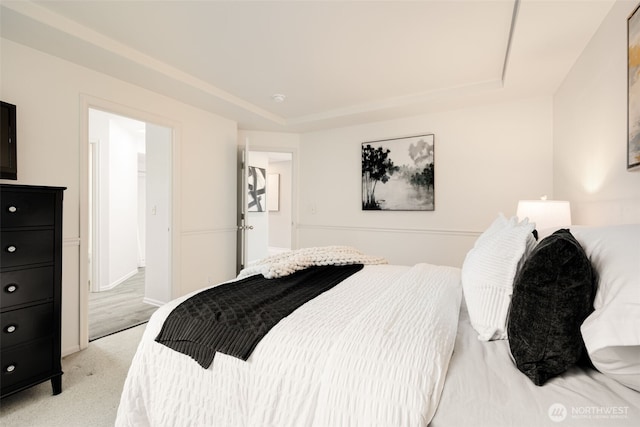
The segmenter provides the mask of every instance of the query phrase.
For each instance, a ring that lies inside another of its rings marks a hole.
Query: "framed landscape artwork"
[[[627,149],[627,169],[640,169],[640,13],[637,6],[628,19],[627,27],[628,51],[628,129]]]
[[[433,133],[415,136],[367,142],[362,143],[362,210],[405,211],[431,211],[435,210],[434,137]]]

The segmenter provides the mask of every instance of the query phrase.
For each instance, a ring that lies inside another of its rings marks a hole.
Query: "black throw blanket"
[[[199,293],[184,301],[169,314],[155,341],[193,358],[204,368],[208,368],[212,362],[217,351],[246,361],[258,343],[278,322],[305,303],[333,287],[345,279],[363,268],[362,264],[339,266],[315,266],[280,278],[266,279],[261,275],[250,276],[235,282],[223,284]]]

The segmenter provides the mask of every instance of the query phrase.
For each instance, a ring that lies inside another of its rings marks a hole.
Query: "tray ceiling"
[[[2,37],[18,42],[236,120],[243,129],[302,131],[354,124],[519,97],[553,94],[612,6],[613,0],[590,1],[484,0],[450,1],[36,1],[32,2],[3,0],[0,12]],[[273,94],[285,94],[285,102],[273,102]]]

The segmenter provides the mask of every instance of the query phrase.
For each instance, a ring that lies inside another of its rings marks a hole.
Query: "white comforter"
[[[464,303],[461,311],[455,348],[449,367],[446,382],[439,405],[430,427],[472,426],[479,427],[628,427],[640,425],[640,393],[595,370],[587,370],[574,366],[564,373],[551,379],[543,386],[537,386],[517,368],[511,357],[507,339],[485,342],[478,340],[478,333],[471,325],[467,309]],[[564,419],[553,418],[559,407]]]
[[[441,394],[456,335],[461,294],[459,269],[422,264],[412,267],[381,265],[369,265],[337,286],[304,305],[276,325],[259,344],[247,362],[222,354],[217,354],[211,366],[205,370],[193,360],[154,341],[165,318],[185,297],[161,307],[150,320],[127,377],[118,411],[116,426],[338,426],[352,425],[373,426],[426,426],[433,416]]]

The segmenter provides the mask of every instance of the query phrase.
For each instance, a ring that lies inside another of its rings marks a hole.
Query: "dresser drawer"
[[[2,251],[0,255],[0,264],[2,268],[12,267],[37,263],[49,263],[54,261],[54,244],[55,238],[53,230],[32,230],[24,231],[1,231],[1,239]]]
[[[16,192],[3,189],[2,194],[0,221],[1,219],[2,228],[26,226],[46,226],[53,225],[55,220],[55,193],[33,192]]]
[[[5,312],[0,315],[0,339],[4,348],[23,343],[36,339],[51,336],[54,330],[53,315],[53,304],[49,303],[27,308],[9,311]]]
[[[51,379],[54,394],[61,393],[61,339],[62,251],[63,193],[66,188],[28,185],[12,185],[0,183],[0,399]]]
[[[0,300],[2,309],[35,301],[45,300],[53,298],[53,267],[40,267],[35,268],[5,272],[0,272]]]
[[[2,393],[4,394],[14,386],[18,387],[22,384],[44,376],[51,375],[53,368],[53,346],[52,339],[47,339],[39,340],[27,345],[15,347],[8,350],[3,350],[0,357]]]

